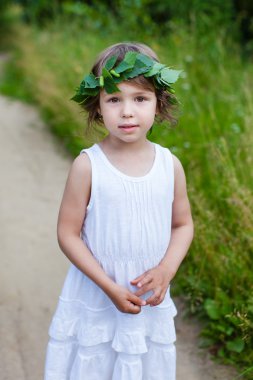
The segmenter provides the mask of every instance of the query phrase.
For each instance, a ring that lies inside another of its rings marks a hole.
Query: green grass
[[[240,49],[223,27],[202,35],[193,23],[189,28],[175,23],[170,34],[156,40],[152,36],[138,37],[139,41],[149,44],[158,54],[161,61],[184,71],[184,76],[175,86],[182,104],[179,125],[173,129],[156,124],[150,139],[170,148],[179,158],[185,167],[192,210],[195,223],[195,238],[189,254],[181,267],[174,283],[174,292],[183,295],[188,302],[189,309],[205,320],[206,326],[203,332],[202,346],[210,346],[212,352],[223,361],[237,365],[244,379],[252,379],[253,345],[253,276],[252,267],[253,241],[253,204],[252,199],[253,177],[252,167],[253,161],[253,98],[252,94],[253,80],[253,68],[247,61],[243,61]],[[137,40],[135,35],[119,28],[112,33],[77,28],[57,22],[43,30],[19,25],[15,40],[16,58],[6,67],[6,76],[0,84],[2,92],[39,104],[52,130],[75,157],[83,147],[91,145],[97,138],[90,139],[84,138],[85,116],[74,102],[69,100],[84,74],[88,73],[95,57],[102,49],[113,43],[123,40]]]

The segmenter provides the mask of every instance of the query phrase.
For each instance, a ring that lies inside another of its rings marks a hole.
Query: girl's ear
[[[97,108],[97,114],[99,119],[102,120],[103,119],[100,108]]]

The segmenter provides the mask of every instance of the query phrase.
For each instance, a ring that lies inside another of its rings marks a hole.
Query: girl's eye
[[[139,96],[136,98],[138,102],[142,102],[146,99],[142,96]]]
[[[109,98],[108,101],[110,103],[116,103],[120,101],[120,99],[116,97],[111,97],[113,98]],[[137,102],[142,102],[148,99],[144,98],[146,97],[140,96],[138,96],[135,98]]]
[[[118,100],[118,98],[114,97],[112,98],[111,98],[107,101],[109,102],[116,103]]]

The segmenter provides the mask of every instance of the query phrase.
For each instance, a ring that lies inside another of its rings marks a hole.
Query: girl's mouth
[[[123,125],[118,127],[126,131],[130,131],[133,130],[139,126],[137,125]]]

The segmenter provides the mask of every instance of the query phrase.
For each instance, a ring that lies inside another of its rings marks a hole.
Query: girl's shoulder
[[[93,145],[87,148],[83,148],[75,159],[73,163],[74,165],[74,163],[78,166],[85,167],[91,169],[91,163],[92,157],[94,153],[96,150],[96,145],[98,144],[93,144]]]
[[[174,170],[175,187],[178,183],[179,186],[185,186],[186,182],[186,179],[184,170],[183,166],[181,162],[178,158],[178,157],[173,154],[172,155]]]
[[[70,174],[74,177],[88,178],[86,177],[91,175],[91,164],[89,156],[85,151],[82,151],[73,161],[70,170]]]
[[[171,153],[171,155],[172,157],[175,170],[178,170],[182,169],[183,171],[183,167],[181,162],[177,156],[173,153]]]

